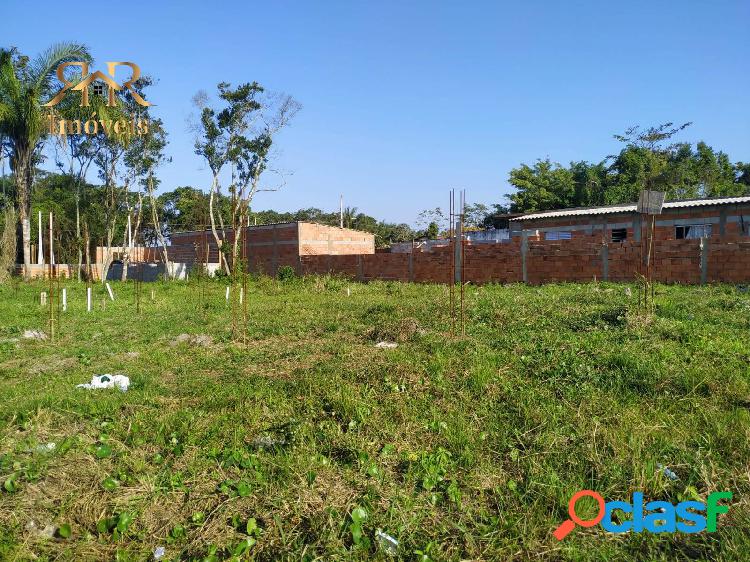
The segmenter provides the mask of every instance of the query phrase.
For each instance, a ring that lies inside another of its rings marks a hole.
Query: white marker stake
[[[45,292],[41,292],[40,299],[40,303],[42,306],[46,305],[47,295],[47,293]]]
[[[42,215],[40,210],[38,213],[38,252],[37,263],[43,266],[44,262],[43,244],[42,229]]]
[[[242,304],[243,302],[243,288],[240,288],[239,297],[239,304]]]
[[[231,287],[226,287],[226,294],[225,298],[227,302],[229,302],[230,288]]]
[[[63,287],[62,292],[62,311],[66,313],[67,307],[67,289]]]
[[[49,248],[50,264],[55,265],[54,249],[53,240],[53,215],[50,211],[49,218]]]
[[[91,287],[87,287],[87,311],[91,313],[92,307],[92,291]]]
[[[115,300],[114,297],[112,290],[109,284],[110,283],[105,283],[110,299],[113,301]]]

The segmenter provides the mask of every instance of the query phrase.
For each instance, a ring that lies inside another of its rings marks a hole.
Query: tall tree
[[[261,187],[261,178],[268,168],[270,153],[274,138],[290,121],[300,108],[299,104],[289,96],[262,96],[264,89],[256,82],[242,84],[233,90],[229,83],[222,82],[218,85],[219,97],[226,105],[220,111],[207,106],[204,97],[197,96],[202,109],[195,148],[197,154],[205,158],[213,175],[209,200],[209,209],[212,232],[224,263],[225,272],[230,273],[230,264],[226,254],[230,252],[232,264],[236,262],[239,250],[240,236],[240,227],[247,224],[251,202],[258,191],[273,190],[273,187]],[[231,181],[229,187],[231,198],[231,218],[234,241],[230,250],[227,246],[223,222],[219,220],[222,232],[221,237],[216,226],[214,203],[220,192],[219,174],[227,163],[232,167]]]
[[[576,191],[573,173],[559,164],[553,163],[548,158],[544,160],[539,160],[532,166],[523,164],[518,168],[511,170],[509,181],[518,191],[508,197],[512,201],[511,209],[515,211],[531,212],[549,210],[572,206],[576,204],[575,195]]]
[[[15,180],[18,217],[22,231],[24,274],[28,279],[31,265],[29,205],[35,163],[38,161],[46,130],[45,113],[41,107],[52,92],[52,76],[59,64],[74,60],[90,60],[89,52],[82,44],[62,43],[51,47],[32,62],[12,49],[0,51],[0,134],[7,138],[11,146],[11,166]]]

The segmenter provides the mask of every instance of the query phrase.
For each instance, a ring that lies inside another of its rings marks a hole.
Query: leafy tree
[[[544,160],[539,160],[531,167],[524,164],[510,172],[510,182],[518,191],[510,196],[512,210],[525,212],[542,211],[574,206],[576,202],[575,198],[576,190],[573,173],[559,164],[553,163],[548,158]]]
[[[218,247],[223,249],[222,254],[226,273],[230,273],[229,262],[224,254],[226,237],[220,215],[221,236],[217,230],[214,209],[214,201],[220,191],[219,175],[224,165],[231,164],[232,176],[229,188],[231,196],[231,225],[235,235],[231,253],[232,263],[236,262],[239,249],[239,227],[247,223],[251,203],[258,190],[273,190],[260,185],[261,177],[268,167],[273,138],[290,122],[301,106],[289,96],[260,96],[265,90],[256,82],[242,84],[233,90],[229,83],[222,82],[218,85],[219,97],[225,105],[220,111],[207,106],[205,96],[196,96],[196,102],[201,110],[200,121],[196,128],[198,135],[195,145],[196,153],[206,158],[213,175],[209,203],[209,210],[212,232]]]
[[[480,203],[475,203],[473,204],[466,204],[464,207],[464,227],[468,229],[477,229],[482,227],[485,218],[489,212],[487,205]]]
[[[10,161],[15,180],[17,209],[22,232],[22,241],[25,277],[30,276],[30,238],[29,204],[35,166],[40,158],[40,151],[46,132],[45,114],[42,105],[51,92],[52,84],[51,77],[60,63],[73,60],[91,60],[87,50],[82,44],[61,43],[51,47],[32,62],[26,57],[20,55],[13,49],[0,51],[0,134],[7,139],[11,149]]]
[[[703,141],[694,146],[690,143],[673,143],[674,137],[688,127],[690,123],[678,125],[667,123],[650,128],[631,127],[614,138],[625,144],[618,154],[610,156],[598,164],[581,161],[573,162],[566,168],[547,159],[537,161],[533,167],[523,164],[510,172],[510,182],[518,191],[510,196],[512,212],[534,212],[569,207],[582,207],[635,202],[643,189],[665,190],[669,199],[683,199],[750,194],[750,166],[739,162],[733,165],[727,153],[715,150]]]

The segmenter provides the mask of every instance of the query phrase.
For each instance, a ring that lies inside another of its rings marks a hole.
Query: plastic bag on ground
[[[128,376],[117,374],[113,375],[109,374],[104,374],[102,375],[94,375],[92,378],[90,383],[81,384],[77,385],[77,388],[91,389],[102,389],[117,388],[124,393],[129,388],[130,380]]]

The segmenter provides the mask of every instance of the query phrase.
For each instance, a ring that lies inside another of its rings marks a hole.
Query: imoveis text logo
[[[675,505],[665,501],[651,501],[643,505],[643,492],[633,492],[632,503],[624,501],[613,501],[605,502],[601,495],[591,490],[582,490],[573,495],[568,504],[569,517],[552,533],[559,542],[568,535],[577,525],[588,528],[600,524],[603,529],[612,533],[625,533],[631,531],[637,533],[645,531],[653,533],[696,533],[704,531],[716,532],[718,514],[726,514],[730,508],[726,505],[720,505],[719,500],[732,500],[732,492],[714,492],[708,495],[706,502],[692,501],[683,501]],[[593,498],[598,504],[598,515],[592,519],[584,520],[579,518],[575,512],[576,501],[587,496]],[[613,521],[614,512],[621,512],[622,516],[616,517],[620,522]]]

